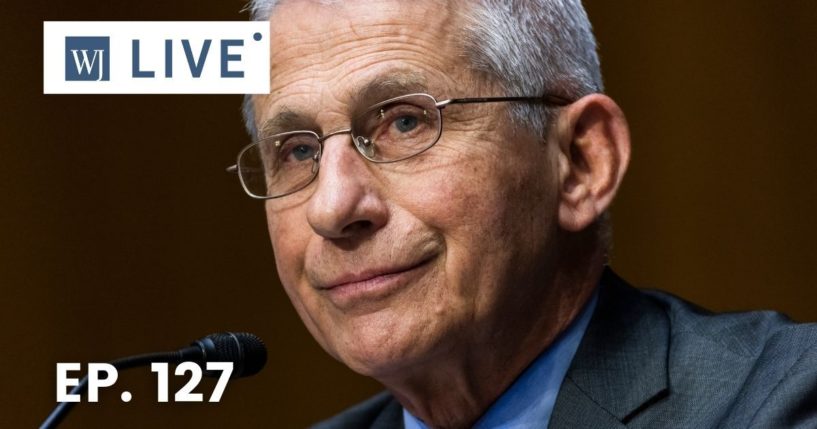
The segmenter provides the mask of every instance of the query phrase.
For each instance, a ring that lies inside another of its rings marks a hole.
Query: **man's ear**
[[[558,117],[555,129],[558,144],[559,192],[559,223],[563,229],[574,232],[583,230],[610,206],[627,168],[630,156],[630,136],[625,116],[617,104],[610,98],[602,94],[591,94],[565,107]]]

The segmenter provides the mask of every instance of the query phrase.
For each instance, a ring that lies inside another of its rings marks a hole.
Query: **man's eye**
[[[396,129],[400,132],[404,133],[409,132],[416,128],[418,124],[418,118],[414,116],[404,115],[396,119],[393,123]]]
[[[315,154],[315,150],[312,146],[304,144],[300,144],[291,148],[290,154],[295,160],[300,161],[308,160],[313,158]]]

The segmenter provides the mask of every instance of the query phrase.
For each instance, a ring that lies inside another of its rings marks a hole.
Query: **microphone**
[[[209,335],[193,342],[190,346],[171,352],[150,353],[131,356],[109,362],[118,370],[148,365],[155,362],[178,363],[191,361],[201,365],[210,362],[233,362],[233,371],[230,378],[238,378],[251,376],[257,374],[265,365],[267,358],[267,352],[266,347],[261,339],[255,335],[248,333],[240,333],[224,332]],[[42,424],[39,429],[50,429],[56,427],[65,417],[76,402],[60,402]],[[70,394],[83,394],[87,387],[88,377],[87,375],[71,390]],[[219,372],[202,371],[205,376],[217,376]]]

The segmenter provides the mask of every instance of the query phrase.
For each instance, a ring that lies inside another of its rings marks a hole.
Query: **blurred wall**
[[[378,384],[351,373],[320,350],[299,322],[276,278],[261,204],[244,197],[236,178],[224,172],[246,140],[240,117],[241,96],[42,96],[42,20],[244,20],[243,0],[114,2],[36,0],[0,3],[3,55],[0,115],[0,285],[2,292],[0,318],[7,337],[0,358],[7,377],[0,392],[0,427],[29,427],[39,424],[55,404],[55,363],[101,361],[139,352],[172,349],[212,332],[230,330],[257,332],[269,344],[270,358],[267,369],[257,377],[231,382],[220,404],[155,404],[155,377],[146,369],[121,373],[117,390],[103,393],[100,404],[80,404],[63,427],[303,427],[379,390]],[[594,0],[585,2],[599,38],[608,93],[621,103],[631,123],[634,146],[632,165],[614,209],[615,239],[613,266],[635,285],[667,289],[715,310],[769,308],[783,311],[800,320],[817,320],[817,292],[810,277],[817,264],[813,213],[817,205],[817,145],[813,139],[817,92],[817,3],[810,1],[674,1]],[[123,405],[118,392],[127,387],[135,400]]]

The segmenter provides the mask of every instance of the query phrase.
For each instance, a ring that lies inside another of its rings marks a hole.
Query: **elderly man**
[[[241,151],[236,169],[249,196],[265,200],[269,231],[282,284],[310,332],[326,351],[358,373],[375,378],[389,390],[319,425],[324,428],[500,428],[817,427],[817,331],[770,313],[713,316],[667,294],[634,290],[605,267],[609,236],[606,214],[629,163],[630,143],[625,117],[615,102],[603,94],[600,68],[590,24],[579,0],[370,1],[256,0],[251,6],[255,19],[269,20],[271,28],[271,93],[246,98],[245,114],[255,142]]]

